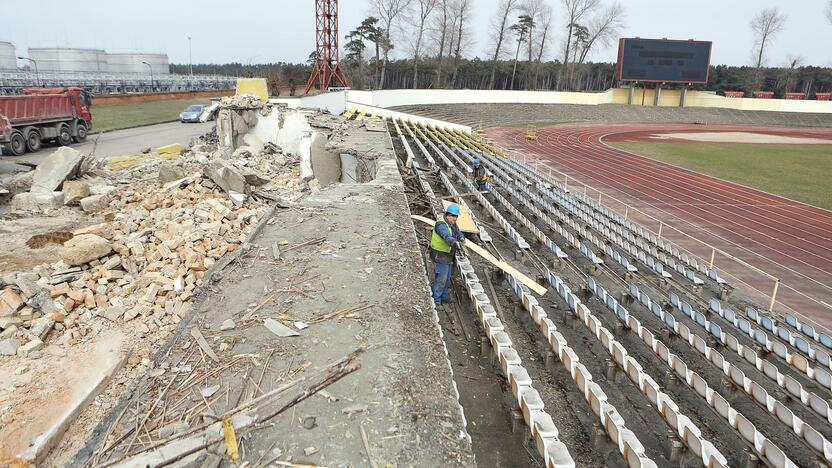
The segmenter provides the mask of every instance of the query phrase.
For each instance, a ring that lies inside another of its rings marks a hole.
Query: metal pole
[[[16,58],[23,60],[27,60],[33,63],[35,69],[36,79],[36,86],[39,87],[41,86],[39,76],[39,72],[37,63],[38,62],[33,59],[26,57],[19,56]]]
[[[769,306],[769,311],[773,313],[773,308],[775,304],[776,300],[777,293],[779,288],[780,280],[776,279],[775,283],[771,297],[771,300]]]
[[[188,36],[189,48],[189,74],[192,78],[193,77],[192,58],[192,40],[191,36]]]
[[[715,249],[716,248],[712,247],[712,250],[709,263],[709,269],[713,268],[713,266],[715,258]]]
[[[662,223],[661,222],[659,227],[658,234],[658,238],[661,239],[663,227],[665,225]]]
[[[151,94],[154,90],[154,84],[153,71],[152,67],[148,62],[144,61],[142,63],[148,66],[150,71],[151,83]]]
[[[625,205],[625,209],[624,220],[627,220],[628,218],[629,206],[627,205]]]

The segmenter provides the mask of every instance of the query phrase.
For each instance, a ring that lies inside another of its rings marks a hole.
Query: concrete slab
[[[9,424],[5,425],[0,432],[0,446],[6,452],[36,464],[42,463],[44,457],[60,440],[66,430],[86,406],[90,404],[99,392],[105,388],[111,378],[125,364],[128,354],[124,347],[125,338],[121,332],[114,331],[100,334],[97,339],[83,345],[71,348],[64,356],[51,356],[30,363],[28,371],[16,376],[15,369],[8,368],[10,360],[0,366],[0,381],[4,382],[4,388],[0,390],[0,400],[10,403],[9,416],[14,420]]]

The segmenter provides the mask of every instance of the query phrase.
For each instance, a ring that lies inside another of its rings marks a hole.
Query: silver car
[[[181,113],[179,117],[181,122],[198,122],[205,106],[197,104],[199,105],[191,105]]]

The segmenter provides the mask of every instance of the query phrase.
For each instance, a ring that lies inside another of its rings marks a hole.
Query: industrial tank
[[[104,50],[96,49],[72,48],[29,48],[29,57],[37,62],[38,70],[43,71],[86,72],[106,72],[108,67],[107,60],[107,55]]]
[[[167,54],[135,53],[112,53],[107,56],[108,64],[108,71],[115,73],[149,73],[149,67],[142,62],[147,62],[152,68],[154,75],[165,75],[169,74],[169,62]]]
[[[17,68],[16,53],[15,48],[13,44],[9,42],[0,41],[0,70],[13,70]]]

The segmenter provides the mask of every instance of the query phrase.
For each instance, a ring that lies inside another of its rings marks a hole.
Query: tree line
[[[439,88],[434,81],[438,70],[437,60],[426,60],[418,65],[420,70],[418,88],[423,89],[499,89],[557,90],[557,77],[567,72],[572,73],[576,91],[602,91],[618,85],[616,78],[616,63],[590,62],[577,65],[569,71],[558,61],[542,62],[531,76],[532,82],[528,82],[527,64],[519,62],[514,87],[510,87],[514,64],[512,60],[500,60],[495,63],[476,58],[459,60],[456,79],[452,87],[449,83]],[[708,84],[693,86],[689,89],[707,90],[719,92],[769,90],[779,97],[788,92],[802,92],[811,98],[815,92],[832,92],[832,68],[812,66],[786,67],[763,67],[759,70],[753,66],[711,65]],[[268,78],[271,95],[287,95],[302,92],[313,68],[308,64],[275,63],[251,65],[232,64],[194,64],[194,73]],[[412,59],[389,60],[386,67],[384,89],[402,89],[413,88],[413,74],[414,64]],[[188,64],[171,64],[171,73],[188,74]],[[373,59],[366,62],[363,66],[370,72],[382,63]],[[358,83],[349,69],[348,74],[352,88],[359,90]],[[374,86],[364,86],[360,89],[378,89]],[[755,86],[761,75],[762,82],[761,86]]]
[[[473,24],[473,0],[369,0],[370,14],[358,26],[343,35],[342,65],[353,89],[409,88],[414,89],[487,89],[601,91],[617,85],[615,64],[590,61],[593,52],[615,46],[625,25],[626,12],[623,4],[617,1],[595,0],[560,0],[560,16],[556,17],[550,0],[499,0],[487,26]],[[776,8],[765,8],[754,14],[748,25],[753,37],[747,66],[711,65],[708,84],[691,88],[718,91],[774,91],[778,97],[787,92],[801,92],[810,97],[816,92],[832,92],[832,68],[805,66],[800,55],[790,55],[786,64],[776,67],[767,66],[767,51],[787,25],[787,16]],[[292,94],[305,85],[316,57],[312,51],[306,64],[283,63],[250,65],[235,63],[220,65],[194,65],[194,72],[266,77],[273,94]],[[474,28],[490,31],[485,58],[471,57]],[[554,38],[556,30],[564,30],[565,36],[556,47]],[[187,65],[171,65],[173,73],[187,72]],[[832,0],[828,0],[824,13],[832,20]]]

